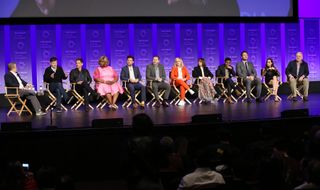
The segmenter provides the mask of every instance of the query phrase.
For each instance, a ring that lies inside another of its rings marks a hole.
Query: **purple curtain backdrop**
[[[83,24],[61,25],[12,25],[0,26],[0,73],[2,77],[0,78],[1,92],[3,92],[3,75],[5,71],[6,64],[11,61],[17,62],[21,75],[26,81],[31,82],[39,87],[42,83],[43,70],[48,66],[50,56],[57,56],[60,63],[68,73],[75,66],[75,58],[83,57],[87,68],[92,72],[98,66],[97,61],[101,55],[108,55],[111,64],[119,73],[122,66],[126,65],[126,56],[132,53],[136,58],[135,64],[140,67],[143,76],[145,76],[146,65],[152,62],[152,55],[158,54],[167,71],[171,69],[175,56],[181,56],[190,71],[197,63],[197,57],[204,57],[213,73],[226,56],[231,57],[234,64],[240,60],[240,52],[246,49],[249,53],[249,58],[255,65],[259,74],[267,56],[273,58],[284,79],[284,70],[288,62],[293,59],[297,51],[303,51],[305,60],[310,64],[310,81],[320,81],[320,49],[319,45],[320,39],[319,35],[320,19],[301,19],[299,23],[255,24],[109,24],[87,25]]]

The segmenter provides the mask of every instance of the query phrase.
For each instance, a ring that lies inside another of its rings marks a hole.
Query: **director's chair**
[[[8,111],[7,116],[8,116],[13,112],[17,113],[20,117],[22,113],[25,112],[30,113],[28,114],[32,115],[32,112],[31,111],[26,104],[27,103],[27,99],[22,100],[21,96],[19,94],[19,88],[17,87],[5,87],[5,96],[6,98],[9,102],[11,106],[10,110]],[[21,106],[20,108],[16,107],[20,104],[21,104]],[[14,93],[11,93],[11,91],[14,91]]]

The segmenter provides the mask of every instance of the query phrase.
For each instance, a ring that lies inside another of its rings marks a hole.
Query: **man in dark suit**
[[[153,56],[153,63],[148,65],[146,71],[146,78],[148,81],[152,81],[152,89],[155,96],[156,102],[157,100],[156,106],[159,107],[160,107],[159,95],[158,90],[161,89],[165,90],[163,105],[166,107],[170,106],[169,105],[168,100],[170,93],[171,88],[169,84],[165,82],[166,78],[166,75],[164,67],[161,63],[160,65],[160,57],[158,56]]]
[[[216,77],[222,77],[224,78],[223,83],[227,88],[228,103],[234,103],[232,100],[231,96],[232,90],[235,90],[239,95],[239,91],[237,91],[235,82],[231,78],[236,76],[236,74],[234,69],[231,65],[231,58],[227,57],[224,61],[224,64],[220,65],[216,71]]]
[[[42,109],[40,104],[37,98],[34,90],[32,90],[32,85],[23,80],[17,72],[17,68],[16,63],[10,63],[9,62],[8,67],[9,72],[6,73],[4,77],[6,87],[17,87],[19,88],[18,92],[21,97],[24,98],[25,98],[30,101],[35,111],[37,116],[41,116],[47,114],[44,112],[42,112]]]
[[[122,68],[120,76],[120,79],[127,82],[127,88],[129,89],[133,104],[133,107],[136,108],[139,106],[136,102],[135,99],[135,90],[141,90],[141,102],[140,106],[143,108],[144,108],[146,99],[146,90],[145,86],[140,83],[142,78],[139,68],[133,65],[134,63],[134,57],[129,55],[128,57],[127,55],[127,65]]]
[[[292,94],[292,99],[293,101],[297,101],[297,91],[296,93],[297,88],[297,84],[302,84],[304,92],[303,93],[303,99],[304,101],[308,101],[309,81],[307,77],[308,77],[309,73],[308,64],[303,60],[303,56],[302,52],[298,52],[296,55],[296,60],[290,61],[286,69],[286,75],[287,75],[291,90]]]
[[[51,59],[50,57],[50,66],[46,68],[43,78],[44,78],[44,82],[49,83],[49,90],[53,93],[57,100],[56,105],[57,111],[58,113],[62,112],[61,104],[62,96],[65,101],[67,101],[68,97],[68,96],[64,88],[63,89],[62,80],[63,80],[67,79],[68,75],[64,73],[62,67],[58,66],[57,63],[57,59],[56,57],[52,57]]]
[[[98,95],[90,86],[92,79],[88,70],[84,68],[83,67],[83,59],[81,58],[77,58],[76,61],[76,68],[71,70],[69,80],[70,78],[70,83],[75,83],[75,90],[81,94],[83,94],[84,98],[85,110],[88,111],[90,110],[89,103],[89,92],[90,94],[91,95],[98,96]]]
[[[256,85],[256,101],[258,102],[262,102],[261,96],[261,92],[262,86],[261,79],[257,77],[257,73],[255,68],[254,67],[253,63],[248,61],[248,53],[247,51],[243,51],[242,53],[241,51],[241,57],[242,61],[236,64],[236,72],[237,74],[241,79],[246,88],[247,102],[251,102],[250,92],[251,92],[252,85]]]

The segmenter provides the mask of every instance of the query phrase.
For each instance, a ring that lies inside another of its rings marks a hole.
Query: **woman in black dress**
[[[266,77],[265,78],[265,83],[269,86],[273,88],[273,94],[275,97],[275,99],[274,99],[277,103],[279,100],[279,99],[277,95],[279,86],[279,80],[280,74],[278,70],[274,65],[274,62],[272,58],[268,58],[266,62],[265,68],[262,71],[262,76]]]

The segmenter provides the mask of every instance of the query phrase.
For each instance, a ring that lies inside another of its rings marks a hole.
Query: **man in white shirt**
[[[179,185],[178,190],[199,189],[204,189],[215,188],[218,186],[225,184],[225,181],[222,175],[219,173],[210,169],[211,164],[214,159],[215,156],[209,148],[205,148],[205,149],[199,151],[196,161],[197,166],[198,166],[195,170],[195,171],[183,177]]]
[[[17,68],[16,63],[10,63],[9,62],[8,67],[9,72],[5,74],[4,79],[5,77],[5,83],[6,87],[17,87],[19,88],[18,92],[21,97],[28,99],[31,103],[35,111],[37,116],[41,116],[47,114],[44,112],[42,112],[42,109],[40,104],[36,96],[35,91],[31,88],[33,88],[31,84],[29,84],[23,80],[17,72]]]
[[[137,90],[141,90],[141,101],[140,105],[143,109],[145,107],[146,95],[146,87],[140,83],[142,78],[139,68],[133,65],[134,63],[134,57],[132,56],[127,56],[127,65],[123,67],[121,71],[120,78],[123,81],[127,81],[127,88],[129,89],[131,98],[132,98],[133,107],[136,108],[139,106],[136,102],[135,99],[135,91]]]

